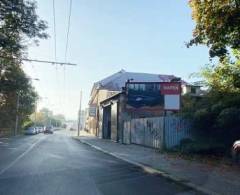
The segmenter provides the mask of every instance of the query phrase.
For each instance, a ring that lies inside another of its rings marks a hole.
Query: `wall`
[[[193,95],[200,95],[201,93],[201,87],[199,86],[183,85],[182,86],[182,95],[188,94]],[[191,88],[195,88],[196,92],[194,93],[191,92]]]
[[[100,130],[101,132],[101,124],[99,122],[99,118],[98,118],[100,114],[101,110],[100,109],[100,102],[119,92],[120,91],[111,91],[103,89],[97,91],[95,97],[89,99],[93,100],[91,101],[91,105],[92,104],[98,105],[97,106],[96,111],[96,117],[88,117],[88,123],[87,127],[89,132],[92,134],[96,135],[100,137],[102,136]],[[95,94],[94,92],[93,94]]]
[[[189,121],[183,119],[179,117],[168,116],[166,117],[156,117],[148,118],[132,119],[128,121],[124,122],[124,134],[123,141],[126,145],[132,143],[160,149],[166,148],[169,149],[179,144],[182,139],[191,137],[190,125]]]

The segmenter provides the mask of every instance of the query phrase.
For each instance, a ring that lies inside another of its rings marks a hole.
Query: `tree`
[[[211,58],[218,56],[222,60],[229,53],[228,48],[233,49],[240,49],[240,0],[190,0],[189,4],[192,9],[192,16],[196,23],[196,25],[193,33],[193,37],[187,45],[188,47],[193,45],[202,44],[206,45],[210,47],[209,54]]]
[[[209,65],[208,65],[202,69],[201,74],[203,78],[205,78],[207,85],[211,90],[220,92],[225,93],[240,93],[240,51],[236,50],[232,51],[235,60],[232,60],[228,57],[226,57],[215,66]]]
[[[43,31],[47,28],[46,22],[40,20],[36,13],[36,1],[22,0],[0,0],[0,52],[6,51],[9,54],[13,54],[17,55],[20,51],[24,49],[29,40],[33,39],[37,43],[38,39],[47,38],[47,34]]]
[[[201,74],[205,80],[207,85],[208,91],[207,95],[198,100],[188,97],[183,97],[183,111],[186,117],[193,119],[194,128],[197,130],[198,134],[206,138],[214,138],[221,143],[224,143],[227,149],[228,149],[234,141],[240,139],[239,122],[240,118],[240,53],[238,50],[232,52],[235,60],[231,60],[230,58],[225,58],[221,61],[215,66],[209,65],[202,69]]]
[[[65,122],[65,116],[61,114],[55,115],[53,115],[53,112],[47,108],[42,108],[40,111],[35,114],[32,114],[31,117],[32,122],[36,124],[37,125],[42,126],[46,126],[51,124],[51,125],[59,127],[60,126]]]
[[[16,66],[12,65],[7,68],[3,77],[0,78],[0,92],[1,96],[0,113],[1,117],[0,118],[0,127],[5,127],[13,128],[15,124],[16,113],[17,114],[19,115],[20,123],[21,124],[25,122],[28,118],[29,115],[33,112],[35,107],[35,103],[38,97],[37,94],[31,84],[31,82],[26,76],[22,69],[18,66]],[[17,99],[19,99],[19,105],[18,114],[17,112]]]
[[[22,57],[26,55],[27,47],[31,40],[38,44],[39,39],[43,39],[48,37],[44,30],[47,28],[46,22],[40,20],[36,12],[36,1],[24,0],[0,0],[0,116],[0,127],[8,127],[13,128],[13,126],[16,114],[20,115],[20,125],[27,120],[29,115],[33,112],[37,98],[37,94],[33,88],[30,80],[21,68],[22,62]],[[16,112],[16,107],[17,97],[19,97],[19,113]]]

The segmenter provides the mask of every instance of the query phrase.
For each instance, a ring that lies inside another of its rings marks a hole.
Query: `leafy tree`
[[[200,136],[207,138],[212,137],[224,144],[228,150],[234,140],[240,139],[239,121],[240,119],[240,85],[239,87],[240,79],[240,53],[237,49],[237,51],[233,51],[234,57],[234,61],[226,57],[215,66],[209,65],[202,69],[201,73],[202,77],[206,80],[208,91],[207,95],[199,99],[188,97],[183,97],[183,111],[186,116],[187,117],[192,119],[195,128]]]
[[[0,127],[9,127],[13,128],[15,117],[17,113],[20,118],[20,124],[27,120],[28,116],[33,112],[37,96],[35,91],[31,84],[31,81],[23,71],[21,67],[22,63],[22,57],[26,55],[26,51],[28,44],[32,41],[38,43],[39,39],[43,39],[48,37],[44,30],[47,28],[46,22],[40,19],[36,13],[36,1],[26,0],[0,0],[0,116]],[[19,97],[19,112],[16,113],[16,107],[17,97]]]
[[[30,114],[34,111],[35,105],[35,103],[37,99],[37,94],[32,86],[30,81],[26,76],[22,69],[18,66],[16,66],[12,65],[7,68],[3,78],[2,76],[0,79],[0,94],[2,94],[1,98],[0,111],[0,116],[1,114],[0,121],[0,127],[14,127],[16,114],[18,114],[20,120],[20,124],[25,122]],[[17,112],[17,95],[19,98],[19,106],[18,113]]]
[[[209,65],[203,68],[201,72],[201,74],[205,79],[208,87],[212,90],[225,93],[227,92],[230,93],[239,93],[240,91],[240,53],[237,49],[232,52],[235,58],[236,59],[232,60],[228,57],[226,57],[215,66]]]
[[[238,127],[238,123],[240,114],[240,34],[240,0],[189,0],[189,4],[192,9],[192,16],[196,24],[193,34],[193,37],[187,45],[189,47],[193,45],[203,44],[209,47],[209,52],[210,58],[219,57],[219,62],[215,65],[207,65],[201,70],[200,74],[204,79],[207,89],[207,94],[199,99],[188,97],[183,97],[183,111],[185,115],[193,120],[193,124],[199,135],[205,138],[214,138],[220,143],[224,143],[228,150],[233,141],[240,138],[240,132]]]
[[[228,52],[228,48],[233,49],[240,49],[240,0],[189,0],[189,4],[192,9],[192,16],[196,23],[196,25],[193,33],[193,37],[191,41],[186,46],[198,45],[196,44],[202,44],[206,45],[210,47],[209,53],[211,58],[217,56],[222,60],[226,56]]]
[[[35,113],[32,114],[31,117],[32,122],[35,122],[36,125],[43,126],[50,125],[51,122],[51,125],[59,127],[60,126],[65,122],[65,118],[64,115],[60,114],[56,115],[53,115],[53,112],[47,108],[42,108],[39,112]]]
[[[0,52],[5,51],[9,52],[11,54],[16,54],[26,47],[26,43],[33,38],[36,43],[39,38],[47,38],[47,34],[43,31],[47,28],[45,21],[39,19],[38,15],[36,13],[36,1],[24,0],[1,0],[0,3]]]

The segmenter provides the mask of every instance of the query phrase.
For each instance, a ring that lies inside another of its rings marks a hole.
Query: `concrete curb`
[[[105,150],[86,141],[82,140],[81,139],[77,137],[72,137],[80,142],[87,145],[93,148],[102,152],[110,155],[114,157],[129,163],[139,167],[141,168],[148,173],[155,174],[159,174],[164,177],[171,180],[186,186],[187,187],[191,188],[205,194],[214,195],[219,195],[219,193],[214,192],[205,188],[199,186],[188,181],[186,181],[175,176],[169,174],[163,171],[158,170],[153,168],[150,166],[145,165],[128,159],[115,154]]]

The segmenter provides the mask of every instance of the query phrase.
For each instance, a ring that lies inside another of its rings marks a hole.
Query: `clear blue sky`
[[[55,66],[36,63],[25,63],[24,68],[28,74],[32,77],[41,79],[33,82],[41,97],[48,97],[39,102],[39,108],[43,106],[48,106],[56,113],[65,113],[68,118],[76,118],[79,104],[79,92],[82,88],[83,94],[83,107],[87,106],[91,88],[93,83],[122,69],[134,72],[142,72],[162,74],[173,74],[188,80],[189,74],[196,72],[205,64],[209,62],[208,55],[208,48],[201,46],[186,49],[185,44],[191,37],[194,26],[191,16],[191,11],[186,1],[172,0],[167,1],[163,0],[73,0],[70,34],[69,39],[69,47],[67,61],[77,63],[78,67],[66,67],[66,90],[64,90],[64,74],[63,67],[53,67]],[[31,46],[29,50],[29,58],[34,58],[50,60],[54,60],[53,21],[53,17],[52,0],[38,0],[38,8],[37,12],[41,18],[47,21],[49,26],[48,32],[51,38],[47,40],[41,41],[39,47]],[[55,0],[56,8],[57,48],[57,61],[64,61],[64,55],[66,40],[67,20],[69,0]]]

